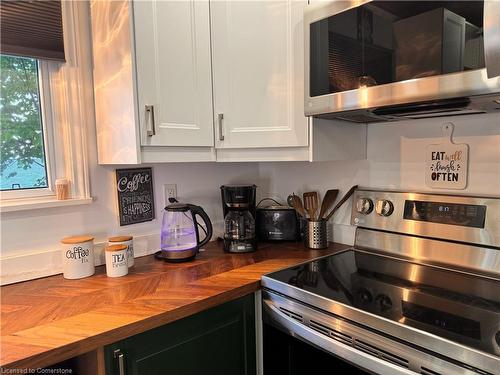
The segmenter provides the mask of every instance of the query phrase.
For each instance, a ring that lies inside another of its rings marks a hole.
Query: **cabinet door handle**
[[[217,116],[218,122],[219,135],[219,139],[220,141],[224,141],[223,126],[223,121],[224,117],[223,113],[219,113]]]
[[[119,375],[125,375],[125,372],[124,355],[119,348],[113,351],[114,357],[114,358],[118,360],[118,371]]]
[[[155,123],[154,110],[154,106],[152,105],[145,105],[145,110],[147,115],[146,132],[147,136],[154,136],[155,134]]]

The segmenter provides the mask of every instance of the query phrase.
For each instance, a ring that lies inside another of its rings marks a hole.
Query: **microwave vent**
[[[494,106],[498,107],[495,101],[486,97],[479,100],[475,101],[473,106],[470,98],[461,98],[442,100],[430,102],[420,102],[402,105],[398,105],[368,109],[329,113],[318,115],[315,117],[327,119],[336,119],[358,123],[378,123],[383,122],[398,121],[406,119],[417,119],[476,114],[488,113]]]
[[[382,122],[387,121],[389,121],[381,117],[375,116],[369,113],[349,112],[343,112],[345,113],[337,114],[332,114],[335,115],[330,117],[346,121],[361,123]],[[323,117],[327,118],[327,116]]]
[[[372,113],[377,116],[390,117],[407,117],[411,118],[415,116],[430,115],[435,116],[441,114],[456,113],[465,109],[470,105],[471,101],[467,98],[458,98],[456,99],[452,99],[429,102],[416,103],[405,105],[397,105],[386,108],[378,108],[373,110]]]

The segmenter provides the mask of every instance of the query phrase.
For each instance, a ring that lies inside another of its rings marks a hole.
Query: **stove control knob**
[[[366,305],[371,303],[373,299],[372,295],[369,290],[366,289],[366,288],[362,288],[358,290],[358,295],[363,305]]]
[[[356,206],[357,212],[361,214],[366,215],[372,212],[373,208],[373,202],[371,199],[367,198],[361,198],[357,200]]]
[[[376,204],[376,212],[378,215],[386,217],[391,215],[394,211],[394,207],[392,202],[388,200],[378,200]]]
[[[390,310],[392,307],[392,302],[389,296],[383,294],[379,294],[376,298],[375,301],[379,308],[382,312]]]

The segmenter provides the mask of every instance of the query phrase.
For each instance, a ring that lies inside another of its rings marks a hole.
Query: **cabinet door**
[[[209,5],[208,0],[193,0],[189,1],[133,1],[134,18],[136,71],[138,103],[138,118],[141,129],[141,145],[146,146],[213,146],[213,121],[211,71]],[[152,106],[150,111],[146,111],[146,106]]]
[[[105,347],[106,363],[106,374],[120,375],[118,360],[113,353],[118,350],[123,354],[124,374],[129,375],[212,375],[231,374],[254,375],[256,371],[255,308],[253,294],[152,330],[136,335],[117,343]]]
[[[280,1],[217,1],[211,2],[212,47],[214,79],[214,117],[216,124],[216,147],[225,148],[308,146],[308,131],[307,120],[304,115],[303,20],[303,11],[307,2],[290,0]]]

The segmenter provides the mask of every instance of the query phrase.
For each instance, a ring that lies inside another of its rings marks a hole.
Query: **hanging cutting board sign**
[[[467,144],[454,144],[452,138],[454,126],[452,123],[445,123],[443,126],[443,134],[442,143],[429,145],[427,146],[426,151],[427,168],[426,171],[426,182],[427,186],[432,188],[455,189],[465,189],[467,185],[468,171],[468,154],[469,148]]]

